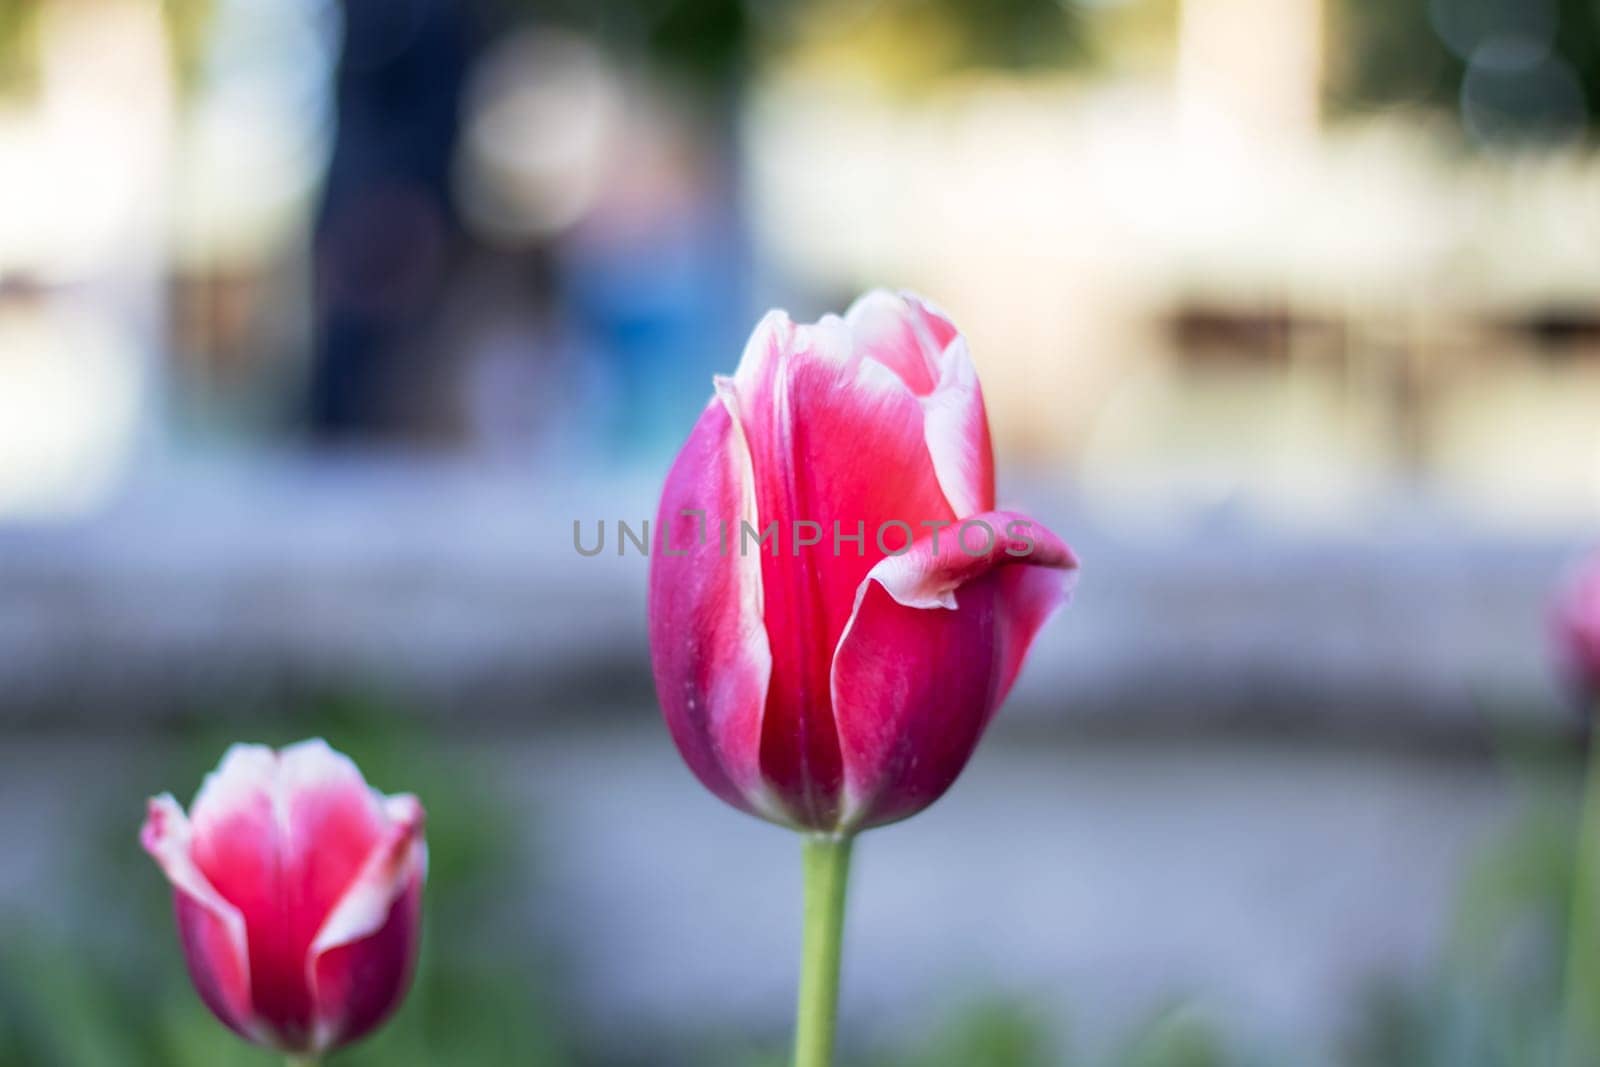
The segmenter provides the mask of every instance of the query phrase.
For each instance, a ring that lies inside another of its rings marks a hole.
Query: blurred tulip
[[[1590,702],[1600,700],[1600,554],[1578,570],[1557,595],[1552,612],[1552,627],[1558,655],[1570,677],[1577,685],[1582,696]]]
[[[1600,1002],[1600,915],[1595,906],[1600,897],[1600,737],[1591,721],[1588,737],[1588,765],[1577,824],[1568,921],[1564,999],[1562,1064],[1600,1064],[1600,1016],[1594,1009]],[[1600,555],[1596,555],[1573,574],[1557,593],[1551,610],[1551,628],[1557,655],[1585,711],[1600,716]]]
[[[878,291],[863,297],[844,315],[801,326],[775,311],[758,325],[732,378],[716,378],[714,395],[671,469],[661,500],[651,566],[650,623],[655,679],[669,729],[689,766],[709,789],[737,808],[795,828],[846,835],[913,815],[941,796],[956,779],[1013,683],[1038,628],[1067,599],[1077,561],[1059,538],[1021,513],[995,510],[993,461],[986,412],[965,340],[946,317],[918,298]]]
[[[187,816],[170,794],[151,799],[141,841],[173,885],[178,930],[192,979],[203,1001],[222,1022],[250,1042],[300,1056],[317,1056],[365,1036],[396,1009],[410,984],[420,938],[420,903],[426,868],[422,807],[413,795],[383,796],[369,787],[354,762],[315,739],[276,752],[261,745],[234,745],[207,777]]]

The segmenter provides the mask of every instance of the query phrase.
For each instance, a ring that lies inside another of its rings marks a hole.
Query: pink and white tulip
[[[994,467],[986,409],[965,339],[944,315],[917,297],[877,291],[863,297],[845,314],[803,326],[774,311],[758,325],[733,376],[722,378],[665,481],[650,577],[650,630],[655,681],[670,731],[689,767],[712,792],[740,809],[798,829],[846,834],[908,817],[938,799],[953,783],[1015,681],[1034,635],[1069,594],[1078,563],[1066,545],[1039,523],[1017,512],[996,510]],[[758,534],[776,522],[776,543],[740,538],[743,523]]]
[[[1600,703],[1600,555],[1597,555],[1576,571],[1571,579],[1558,593],[1552,609],[1552,630],[1561,664],[1586,700]]]
[[[151,800],[140,840],[173,886],[178,931],[193,982],[204,1003],[223,1023],[250,1042],[296,1055],[317,1056],[358,1039],[378,1026],[398,1007],[410,983],[419,944],[421,898],[427,862],[422,805],[411,795],[384,796],[370,788],[352,761],[317,739],[276,751],[260,745],[234,745],[207,777],[187,815],[169,793]]]

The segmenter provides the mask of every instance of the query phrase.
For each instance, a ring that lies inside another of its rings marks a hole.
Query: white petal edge
[[[757,729],[758,740],[764,725],[765,704],[770,684],[772,655],[764,620],[764,588],[759,554],[749,554],[735,550],[733,556],[741,568],[740,637],[748,646],[752,662],[763,674],[761,723]],[[741,417],[738,384],[734,379],[718,376],[714,381],[717,399],[724,407],[730,419],[733,447],[738,451],[741,521],[748,521],[755,529],[760,530],[753,460]],[[754,782],[744,782],[724,768],[724,774],[740,789],[751,806],[762,818],[782,824],[790,821],[777,797],[759,776]],[[787,315],[779,310],[769,313],[763,324],[777,316],[787,323]],[[743,535],[741,530],[729,535],[735,538]]]
[[[216,769],[207,775],[191,807],[193,821],[203,833],[210,825],[263,800],[270,804],[274,822],[284,843],[291,839],[291,801],[298,793],[341,788],[360,791],[365,796],[371,793],[357,764],[319,738],[313,738],[276,750],[264,745],[238,743],[229,747]],[[374,801],[374,817],[381,816],[381,811]]]
[[[976,431],[985,425],[986,415],[981,389],[964,335],[958,333],[941,356],[938,381],[934,391],[921,399],[924,415],[925,439],[938,482],[953,512],[961,518],[992,510],[994,500],[983,498],[984,466],[993,464],[992,455],[983,455],[983,441]]]
[[[254,1020],[251,984],[251,972],[246,925],[241,912],[221,895],[194,862],[192,856],[193,826],[182,808],[169,792],[149,800],[147,818],[141,837],[141,843],[163,872],[174,889],[188,897],[221,923],[239,963],[244,985],[246,1016],[235,1021],[254,1039],[268,1043],[268,1037]]]
[[[216,768],[207,774],[190,807],[192,822],[202,831],[214,822],[225,819],[263,799],[275,804],[274,787],[278,766],[278,754],[266,745],[237,743],[228,747]],[[274,807],[274,814],[283,826],[283,815]]]
[[[903,290],[897,292],[879,288],[861,294],[846,312],[844,319],[858,339],[862,333],[871,333],[873,318],[880,317],[908,327],[913,337],[928,380],[937,385],[940,379],[940,356],[944,348],[930,333],[917,308],[950,322],[949,317],[930,303],[914,293]]]
[[[837,674],[838,656],[854,629],[869,586],[877,582],[895,602],[912,609],[929,610],[941,609],[958,610],[955,591],[967,578],[955,582],[947,587],[933,586],[921,579],[924,572],[912,564],[910,553],[884,558],[872,567],[857,588],[850,616],[833,651],[830,672],[830,699],[835,709],[841,705]],[[841,831],[854,830],[865,815],[869,798],[855,789],[846,774],[839,824]],[[1052,611],[1058,611],[1071,603],[1081,574],[1074,555],[1071,564],[1063,569],[1061,599]],[[1014,563],[1001,565],[1027,565]]]
[[[425,814],[419,800],[409,793],[386,797],[374,793],[391,825],[384,836],[373,848],[361,870],[326,917],[310,945],[306,959],[306,980],[314,1005],[319,1004],[317,970],[321,957],[331,950],[357,942],[382,930],[397,900],[415,880],[427,880],[428,852],[423,834]],[[313,1017],[313,1047],[320,1052],[329,1050],[339,1039],[342,1020],[318,1017]]]
[[[287,746],[277,753],[277,769],[273,784],[273,802],[285,843],[292,841],[292,809],[294,798],[302,794],[322,794],[342,790],[361,797],[369,806],[369,813],[374,822],[382,821],[386,813],[384,798],[369,787],[362,772],[352,759],[334,749],[322,738],[313,738]]]
[[[394,902],[409,884],[414,875],[426,876],[427,850],[423,835],[425,817],[422,806],[414,795],[400,794],[390,797],[379,797],[390,826],[384,837],[374,847],[357,875],[324,920],[310,946],[309,955],[312,965],[323,952],[355,942],[376,932],[381,928]]]
[[[984,456],[982,442],[973,431],[985,427],[986,414],[980,385],[966,338],[946,312],[929,300],[909,290],[874,289],[858,298],[846,313],[845,320],[853,329],[865,329],[869,318],[881,315],[905,323],[914,335],[934,386],[930,392],[918,397],[924,412],[925,440],[941,490],[955,515],[964,517],[992,510],[996,503],[983,492],[986,464],[992,466],[992,456]],[[924,316],[941,318],[954,335],[942,346],[930,331]]]
[[[754,389],[759,383],[767,362],[781,358],[791,342],[796,328],[788,314],[779,308],[768,311],[756,325],[747,341],[738,364],[731,378],[740,392]],[[727,381],[725,377],[717,381]]]

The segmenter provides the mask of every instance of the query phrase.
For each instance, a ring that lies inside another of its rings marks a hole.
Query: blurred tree
[[[418,342],[433,325],[446,275],[463,239],[451,188],[451,167],[459,134],[462,95],[478,40],[469,6],[446,0],[344,0],[344,45],[335,85],[337,133],[317,223],[315,240],[317,332],[311,384],[311,423],[314,434],[327,439],[380,436],[400,430],[418,397],[428,395],[426,353]]]
[[[1464,65],[1455,58],[1433,30],[1426,0],[1344,0],[1335,14],[1339,32],[1330,51],[1329,93],[1334,110],[1353,111],[1409,105],[1454,106]]]
[[[1509,76],[1538,66],[1548,60],[1575,77],[1587,132],[1591,137],[1600,117],[1600,5],[1588,0],[1343,0],[1332,13],[1337,27],[1330,59],[1328,94],[1332,110],[1345,112],[1412,106],[1462,115],[1463,83],[1473,56],[1480,54],[1486,65]],[[1510,117],[1527,137],[1536,138],[1548,132],[1548,124],[1540,121],[1538,91],[1532,88],[1518,100]]]
[[[40,16],[53,0],[0,0],[0,96],[26,92],[36,72],[35,35]],[[207,24],[213,10],[214,0],[158,0],[169,24],[180,83],[187,81],[197,67]]]
[[[724,90],[738,83],[746,72],[757,30],[750,0],[502,0],[511,17],[555,25],[585,34],[621,55],[646,57],[657,69],[703,89]]]
[[[937,57],[942,67],[1010,69],[1070,65],[1089,55],[1086,21],[1080,0],[881,0],[873,4],[833,0],[804,3],[763,0],[507,0],[525,16],[573,27],[625,52],[644,54],[663,71],[678,74],[701,86],[726,86],[743,78],[758,53],[790,45],[797,26],[810,22],[830,23],[848,33],[887,23],[935,29],[955,46]]]
[[[40,0],[15,0],[0,5],[0,94],[19,92],[32,73],[31,39]]]
[[[1081,5],[1071,0],[913,0],[897,4],[911,16],[922,14],[916,9],[927,7],[956,28],[962,47],[960,61],[965,66],[1007,69],[1022,69],[1070,65],[1088,59],[1091,53],[1086,21]]]
[[[1559,20],[1555,50],[1579,72],[1583,84],[1591,130],[1600,122],[1600,4],[1592,0],[1558,0]]]

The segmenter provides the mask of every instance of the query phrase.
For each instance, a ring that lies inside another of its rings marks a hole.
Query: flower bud
[[[317,739],[276,751],[260,745],[234,745],[203,784],[187,816],[170,794],[151,799],[140,840],[173,886],[178,932],[192,980],[203,1002],[223,1023],[252,1043],[298,1055],[320,1055],[370,1033],[398,1007],[410,983],[419,944],[421,898],[427,862],[422,805],[412,795],[383,796],[369,787],[355,764]]]

